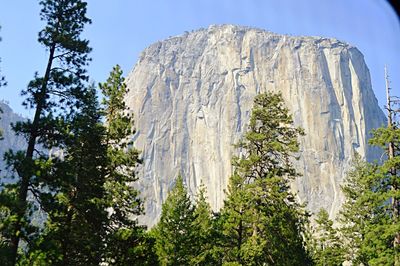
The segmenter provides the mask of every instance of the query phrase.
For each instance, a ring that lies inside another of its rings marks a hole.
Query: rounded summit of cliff
[[[264,29],[247,26],[228,24],[213,24],[206,28],[202,28],[190,31],[186,31],[180,35],[170,37],[152,44],[145,49],[140,56],[140,59],[147,54],[151,54],[158,50],[161,46],[172,47],[181,43],[189,41],[191,44],[195,44],[201,46],[203,41],[207,41],[207,38],[202,38],[202,36],[207,36],[210,38],[225,38],[230,36],[241,39],[246,35],[258,36],[258,38],[264,39],[266,42],[280,39],[293,44],[295,48],[306,43],[310,45],[314,45],[321,48],[340,47],[358,49],[353,46],[343,41],[333,38],[314,36],[295,36],[275,33]]]

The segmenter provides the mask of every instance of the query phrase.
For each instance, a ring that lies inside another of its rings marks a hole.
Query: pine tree
[[[193,257],[194,245],[192,234],[193,234],[194,209],[183,183],[182,177],[180,175],[176,181],[175,187],[170,191],[166,200],[162,206],[162,211],[160,221],[153,230],[156,241],[156,251],[161,265],[189,265]]]
[[[292,154],[298,151],[299,147],[297,140],[298,136],[304,134],[301,129],[293,126],[292,118],[284,104],[280,94],[267,93],[256,96],[255,98],[248,131],[237,145],[242,155],[233,159],[234,173],[230,179],[227,196],[221,215],[223,222],[223,232],[224,262],[239,265],[259,265],[263,263],[274,265],[306,265],[310,261],[304,246],[302,235],[307,218],[303,209],[295,200],[293,195],[289,190],[289,182],[298,175],[291,164]]]
[[[244,245],[248,239],[250,239],[252,233],[251,230],[252,217],[251,200],[252,196],[251,191],[247,190],[243,179],[238,175],[233,175],[230,179],[228,187],[228,197],[224,204],[221,213],[222,227],[221,243],[220,244],[223,248],[221,254],[224,258],[224,262],[236,262],[240,265],[245,265],[244,250]]]
[[[372,163],[368,163],[361,159],[360,155],[356,154],[355,155],[353,162],[352,170],[348,172],[345,178],[343,187],[341,187],[346,199],[339,214],[338,220],[341,225],[340,229],[343,240],[345,251],[345,259],[355,264],[368,264],[368,258],[363,253],[362,248],[365,237],[367,220],[368,221],[372,219],[374,203],[368,199],[373,197],[374,177],[377,172],[378,165]]]
[[[372,131],[373,137],[369,140],[370,144],[374,145],[387,150],[387,158],[378,169],[377,172],[372,174],[374,186],[370,189],[374,192],[372,199],[374,203],[371,224],[367,226],[368,230],[365,236],[365,240],[368,245],[364,248],[370,257],[369,263],[372,265],[400,265],[400,222],[399,218],[400,206],[400,184],[399,180],[400,168],[400,129],[397,122],[386,127],[382,127]]]
[[[400,135],[399,122],[396,115],[397,111],[390,106],[398,101],[392,100],[386,68],[385,67],[386,82],[388,121],[388,126],[379,128],[372,131],[372,137],[368,143],[387,151],[386,157],[382,156],[380,164],[376,162],[368,163],[362,160],[359,155],[355,156],[353,170],[349,172],[342,187],[346,200],[340,213],[339,220],[342,225],[341,231],[346,245],[346,259],[355,264],[374,265],[400,265],[400,223],[399,219],[400,205],[399,173],[400,169]]]
[[[370,143],[385,149],[390,141],[396,148],[393,158],[386,158],[381,165],[374,163],[367,163],[356,157],[353,169],[348,175],[345,180],[345,184],[342,189],[346,197],[340,216],[340,222],[344,225],[342,229],[345,239],[345,243],[348,243],[348,251],[347,258],[353,262],[368,265],[395,265],[399,247],[394,245],[397,234],[400,232],[400,225],[396,214],[398,206],[392,204],[400,197],[399,191],[395,189],[398,177],[397,174],[400,167],[399,152],[398,148],[400,143],[400,130],[396,128],[378,128],[372,132],[374,136],[370,139]]]
[[[131,186],[136,179],[134,171],[136,166],[139,162],[137,150],[132,147],[129,138],[132,133],[133,122],[132,117],[126,114],[123,99],[126,93],[126,89],[121,69],[117,66],[112,71],[108,81],[99,85],[104,95],[102,110],[100,109],[93,88],[88,91],[79,111],[69,118],[67,139],[63,141],[66,145],[63,150],[63,158],[53,168],[52,172],[54,176],[51,190],[49,194],[42,193],[41,202],[48,214],[48,218],[43,233],[36,243],[36,248],[31,248],[26,263],[33,263],[59,265],[98,265],[101,261],[110,265],[124,265],[131,264],[150,265],[153,260],[151,250],[152,240],[145,233],[145,227],[138,225],[134,215],[142,214],[141,201],[138,196],[138,192]],[[105,117],[105,124],[101,123]]]
[[[25,136],[28,142],[26,151],[10,152],[5,156],[10,169],[15,171],[15,182],[2,190],[2,197],[8,199],[6,208],[8,213],[6,218],[2,222],[2,235],[6,236],[9,249],[9,263],[12,265],[16,263],[18,248],[22,238],[29,244],[31,235],[35,232],[31,219],[35,204],[27,198],[29,194],[33,197],[39,197],[43,187],[47,186],[46,181],[42,176],[51,169],[52,159],[39,149],[49,149],[59,148],[63,145],[59,140],[64,138],[59,136],[65,131],[59,126],[63,124],[64,117],[63,112],[79,108],[81,97],[86,88],[84,84],[87,79],[84,68],[89,60],[87,56],[90,49],[86,40],[80,39],[80,35],[83,30],[84,25],[91,22],[86,16],[86,3],[79,0],[47,0],[39,2],[42,6],[41,17],[46,23],[45,27],[39,34],[39,42],[47,49],[48,55],[47,65],[43,76],[35,75],[35,79],[30,82],[23,94],[29,96],[24,103],[26,107],[35,109],[34,119],[18,123],[14,127],[15,132]]]
[[[134,123],[132,115],[127,112],[124,100],[127,90],[122,73],[121,69],[118,65],[113,68],[108,79],[105,83],[100,84],[100,88],[104,96],[103,103],[103,114],[105,118],[106,135],[105,140],[107,147],[107,166],[105,169],[105,204],[109,212],[109,219],[107,223],[106,253],[105,260],[110,265],[124,265],[135,264],[146,265],[150,264],[152,259],[151,246],[153,240],[146,235],[144,226],[138,225],[137,216],[143,214],[143,208],[141,199],[139,197],[139,192],[133,187],[133,183],[137,180],[135,173],[137,165],[141,162],[139,159],[139,153],[132,145],[131,137],[134,133],[133,128]]]
[[[215,265],[216,263],[213,252],[214,242],[214,230],[212,213],[210,205],[207,201],[206,192],[206,188],[202,182],[196,196],[196,200],[194,208],[192,228],[192,234],[194,250],[193,257],[190,263],[192,265]]]
[[[314,240],[312,244],[313,258],[315,265],[322,266],[341,266],[344,261],[345,261],[344,256],[345,249],[343,247],[343,243],[340,235],[339,230],[333,227],[333,221],[329,219],[329,215],[325,209],[321,209],[318,213],[315,221],[316,223],[315,229],[313,231],[314,236]]]
[[[68,126],[63,139],[64,146],[59,157],[53,159],[51,171],[46,173],[47,191],[41,191],[37,198],[42,209],[46,212],[47,218],[42,231],[36,239],[32,240],[24,262],[28,264],[75,265],[98,265],[101,261],[104,246],[102,242],[105,236],[104,224],[107,220],[107,214],[102,201],[104,194],[104,176],[101,171],[106,165],[106,147],[103,143],[104,133],[104,128],[101,123],[98,104],[95,94],[95,90],[93,87],[85,92],[85,97],[79,110],[68,119]]]

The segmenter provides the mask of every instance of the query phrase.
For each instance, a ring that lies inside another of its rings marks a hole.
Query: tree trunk
[[[31,127],[26,155],[23,164],[22,169],[16,169],[21,179],[21,182],[18,197],[19,209],[17,213],[17,220],[14,227],[10,245],[11,253],[11,261],[13,265],[16,265],[17,260],[17,255],[20,238],[20,233],[22,226],[22,221],[24,217],[26,211],[27,205],[27,195],[31,176],[31,172],[29,166],[32,159],[36,143],[36,139],[38,135],[40,118],[42,114],[43,110],[45,106],[47,91],[47,87],[49,79],[55,52],[56,44],[53,44],[50,48],[50,52],[45,74],[41,87],[34,118]]]

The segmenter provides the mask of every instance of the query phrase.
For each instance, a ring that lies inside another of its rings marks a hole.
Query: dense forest
[[[135,149],[131,137],[135,133],[133,117],[125,105],[124,100],[127,90],[121,69],[118,65],[112,68],[109,78],[98,85],[90,83],[86,70],[90,60],[90,42],[81,37],[84,27],[92,21],[86,16],[87,4],[80,0],[41,0],[41,15],[46,26],[39,32],[38,40],[46,50],[47,58],[43,77],[36,74],[22,93],[25,107],[34,111],[33,118],[12,124],[14,132],[26,140],[26,150],[10,150],[1,158],[7,165],[6,177],[1,171],[0,200],[0,265],[9,265],[341,265],[345,261],[358,265],[399,265],[400,226],[399,207],[400,130],[395,120],[386,127],[375,129],[369,144],[380,147],[388,153],[383,162],[367,162],[355,153],[352,170],[347,175],[342,189],[347,199],[337,217],[333,222],[325,209],[313,216],[296,199],[290,188],[290,182],[301,175],[292,165],[300,148],[298,138],[305,133],[301,128],[294,126],[292,117],[280,94],[274,93],[258,94],[255,99],[247,132],[235,146],[241,153],[232,159],[233,173],[230,177],[223,208],[216,212],[212,211],[207,199],[206,186],[201,186],[194,199],[190,197],[183,178],[177,175],[174,187],[163,205],[159,222],[152,229],[138,223],[138,217],[144,214],[140,192],[132,185],[137,181],[136,168],[142,162],[139,151]],[[6,79],[0,74],[0,87],[6,87]],[[394,114],[389,105],[389,118]]]

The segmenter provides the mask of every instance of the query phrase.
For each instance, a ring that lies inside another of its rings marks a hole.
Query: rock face
[[[3,139],[0,142],[0,176],[6,176],[5,166],[5,162],[3,161],[3,157],[4,153],[10,149],[12,149],[15,151],[23,149],[25,141],[23,141],[22,137],[16,137],[11,127],[11,123],[15,123],[24,119],[23,117],[13,112],[11,108],[4,102],[0,102],[0,109],[3,111],[0,114],[0,129],[3,135]]]
[[[257,29],[228,25],[221,25],[199,30],[158,42],[145,49],[133,70],[128,76],[126,82],[130,91],[126,100],[135,116],[137,132],[135,136],[136,145],[142,152],[144,163],[140,170],[140,186],[146,202],[146,213],[145,224],[154,225],[161,211],[161,206],[179,172],[183,177],[190,192],[193,196],[202,181],[207,187],[209,200],[214,210],[221,208],[225,197],[224,190],[232,170],[230,162],[232,155],[237,152],[233,146],[246,130],[255,94],[265,91],[280,91],[293,115],[295,124],[304,128],[306,135],[300,139],[301,147],[300,160],[295,162],[296,168],[303,175],[292,184],[301,202],[307,202],[309,210],[316,212],[322,207],[327,209],[332,217],[336,214],[343,200],[340,186],[355,151],[368,159],[380,157],[380,152],[367,146],[368,132],[384,123],[385,118],[372,91],[369,72],[362,55],[356,48],[334,39],[314,37],[295,37],[280,35]]]

